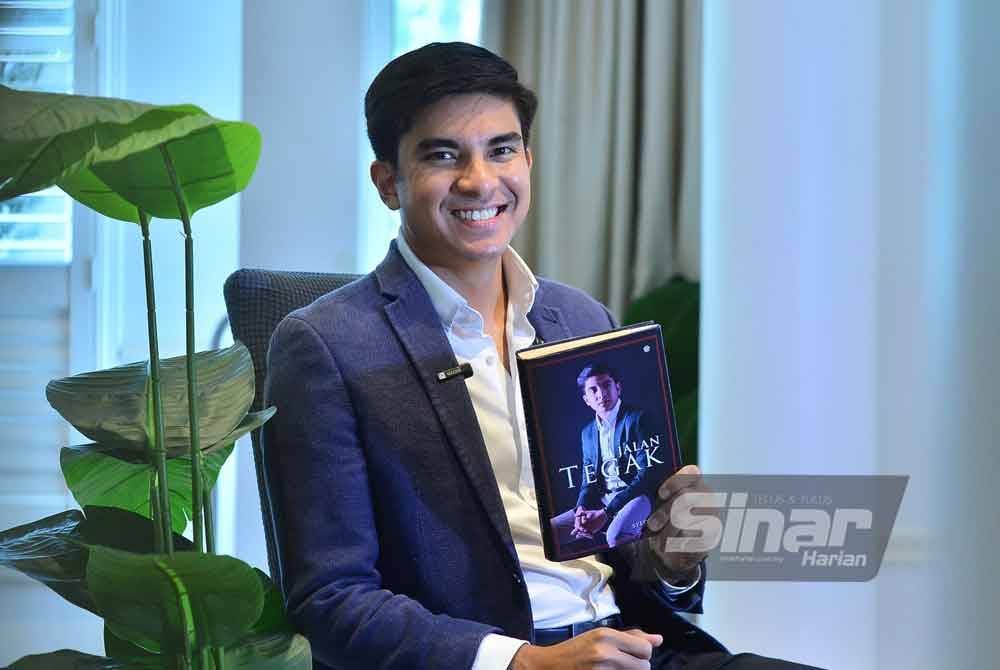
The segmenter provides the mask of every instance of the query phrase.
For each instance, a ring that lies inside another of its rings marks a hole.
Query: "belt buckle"
[[[607,617],[597,620],[577,623],[571,625],[571,632],[573,637],[574,637],[599,627],[612,626],[615,622],[613,617]]]

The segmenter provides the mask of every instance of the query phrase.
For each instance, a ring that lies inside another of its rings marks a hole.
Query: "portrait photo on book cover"
[[[554,560],[566,560],[615,547],[640,539],[645,521],[655,505],[658,486],[681,466],[669,394],[669,385],[659,333],[627,342],[611,342],[564,356],[533,369],[530,382],[536,398],[543,398],[544,411],[534,413],[535,433],[541,440],[536,451],[543,467],[536,469],[536,487],[547,503],[539,506],[543,533],[548,536]]]

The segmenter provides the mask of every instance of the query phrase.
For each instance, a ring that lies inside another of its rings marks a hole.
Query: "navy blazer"
[[[609,518],[613,517],[631,500],[642,495],[649,495],[652,503],[658,483],[671,473],[647,460],[647,456],[641,451],[633,456],[638,467],[628,471],[627,464],[622,467],[621,462],[628,459],[627,455],[619,461],[619,476],[627,485],[607,506],[606,511]],[[599,431],[596,420],[592,420],[581,430],[582,459],[585,466],[590,466],[590,471],[597,474],[591,482],[584,477],[576,506],[588,509],[599,509],[603,507],[601,499],[607,492],[606,481],[600,470],[603,462],[600,452]],[[616,447],[641,443],[655,433],[645,423],[642,410],[622,402],[617,415],[612,444]],[[653,458],[662,458],[665,452],[661,452]]]
[[[266,397],[278,413],[264,428],[264,463],[275,519],[283,588],[291,621],[310,640],[317,667],[397,670],[470,668],[482,638],[492,632],[533,639],[531,606],[494,475],[467,388],[460,377],[441,384],[435,374],[457,364],[439,318],[423,286],[403,260],[393,242],[384,261],[372,273],[290,314],[277,328],[270,343]],[[682,642],[701,632],[670,613],[669,608],[699,612],[703,583],[674,602],[656,582],[633,578],[633,562],[622,548],[604,556],[615,569],[612,585],[625,620]],[[529,318],[541,339],[548,341],[606,330],[615,324],[606,309],[583,292],[541,279]]]

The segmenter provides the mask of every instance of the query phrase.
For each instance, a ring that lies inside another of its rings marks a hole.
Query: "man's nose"
[[[482,199],[493,191],[497,184],[497,177],[489,163],[481,158],[475,157],[466,161],[462,170],[455,182],[455,190],[463,194]]]

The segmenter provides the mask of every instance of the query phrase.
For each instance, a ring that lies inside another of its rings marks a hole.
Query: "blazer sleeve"
[[[377,566],[381,548],[372,506],[372,485],[367,474],[365,446],[359,436],[357,415],[333,352],[311,324],[293,315],[280,323],[270,342],[267,396],[278,412],[265,427],[264,446],[266,477],[276,519],[278,541],[283,567],[282,584],[291,621],[311,641],[313,658],[332,668],[366,668],[393,670],[470,668],[482,638],[500,629],[476,622],[432,613],[415,600],[383,588]]]

